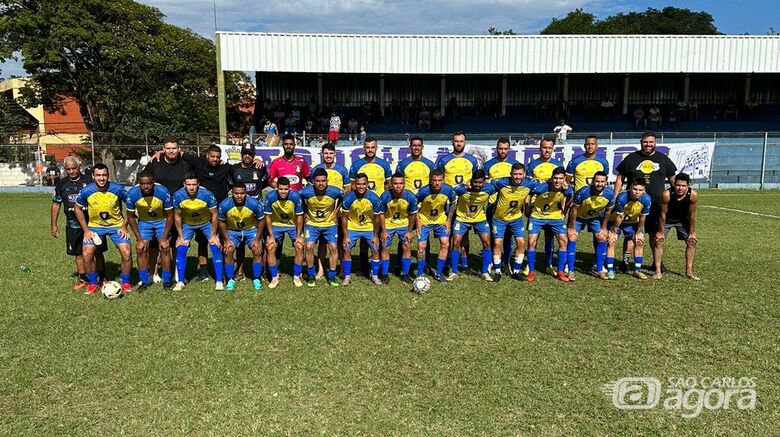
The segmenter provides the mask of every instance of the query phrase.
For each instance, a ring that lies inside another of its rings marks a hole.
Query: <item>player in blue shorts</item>
[[[328,174],[325,169],[321,168],[313,173],[313,184],[305,187],[300,193],[304,206],[304,236],[306,249],[305,254],[307,265],[307,287],[316,287],[316,266],[314,262],[314,245],[320,237],[324,238],[328,246],[329,256],[329,269],[326,274],[329,285],[336,287],[340,285],[336,277],[336,271],[338,260],[338,238],[337,234],[338,222],[338,207],[342,200],[343,192],[337,188],[328,185]]]
[[[428,238],[431,233],[439,240],[440,245],[434,278],[440,282],[446,281],[442,274],[448,258],[450,243],[451,220],[449,216],[449,211],[457,201],[454,191],[450,186],[444,183],[444,172],[441,168],[431,171],[429,184],[420,189],[417,195],[418,207],[417,232],[418,241],[417,262],[418,276],[423,276],[428,259],[425,255],[428,242]]]
[[[104,163],[97,163],[92,168],[92,174],[93,182],[80,191],[75,204],[74,213],[83,231],[83,255],[87,277],[89,283],[85,294],[92,295],[98,290],[95,260],[96,247],[94,240],[96,235],[101,239],[110,238],[120,252],[121,260],[121,288],[126,293],[132,291],[132,287],[130,283],[130,273],[132,266],[131,244],[122,212],[122,203],[127,198],[122,185],[109,181],[108,168]],[[88,220],[84,214],[82,208],[87,208]]]
[[[633,253],[635,270],[632,275],[638,279],[643,280],[648,278],[641,270],[643,259],[645,221],[650,212],[652,198],[645,191],[645,180],[641,176],[633,180],[629,190],[618,194],[615,201],[614,222],[608,225],[610,229],[607,258],[607,274],[609,279],[614,278],[614,255],[616,240],[622,234],[625,240],[628,253]]]
[[[197,176],[192,172],[187,172],[184,177],[183,187],[173,194],[173,203],[175,214],[175,223],[179,236],[176,243],[176,265],[178,280],[172,291],[181,291],[185,288],[186,260],[190,242],[198,232],[208,240],[213,259],[213,264],[215,271],[215,289],[219,291],[224,290],[223,277],[223,259],[220,240],[217,235],[218,225],[217,209],[218,205],[215,196],[208,190],[200,186]]]
[[[225,273],[228,279],[226,289],[229,293],[235,290],[236,285],[235,276],[234,255],[239,247],[248,246],[253,256],[252,270],[253,274],[253,289],[258,292],[262,287],[261,281],[263,266],[263,247],[262,236],[265,224],[263,208],[260,202],[256,198],[247,196],[246,185],[242,182],[236,182],[232,188],[232,195],[219,203],[218,212],[219,228],[223,240]]]
[[[609,215],[608,211],[614,207],[614,192],[607,184],[607,173],[599,170],[590,178],[590,185],[586,185],[575,193],[573,200],[573,206],[570,211],[569,217],[567,254],[569,271],[568,275],[570,282],[575,280],[574,270],[576,254],[576,245],[580,231],[585,228],[593,234],[594,242],[595,267],[592,274],[601,279],[608,279],[603,269],[606,254],[608,231],[607,223]]]
[[[485,181],[486,175],[485,170],[479,169],[474,172],[470,182],[453,187],[457,198],[456,208],[452,209],[449,214],[450,220],[454,216],[452,228],[453,244],[450,253],[450,261],[451,272],[446,280],[451,281],[457,278],[461,255],[460,248],[465,235],[471,229],[478,235],[483,245],[481,253],[482,262],[481,275],[485,281],[494,282],[489,273],[492,258],[490,226],[487,221],[486,210],[490,197],[496,192],[495,187],[490,183]]]
[[[567,233],[563,218],[563,214],[573,193],[573,189],[565,186],[565,169],[557,166],[553,171],[549,181],[542,183],[531,191],[530,202],[531,207],[528,228],[528,248],[527,255],[529,272],[527,276],[527,281],[533,281],[535,277],[535,260],[537,240],[540,232],[547,231],[554,235],[558,243],[558,259],[557,278],[563,282],[570,282],[564,271],[567,261],[566,249],[567,245]]]
[[[369,189],[369,180],[367,175],[359,172],[354,179],[354,189],[345,195],[341,215],[341,225],[344,236],[344,252],[342,264],[344,277],[341,285],[349,285],[351,281],[351,251],[355,244],[361,239],[365,241],[371,252],[371,277],[373,285],[382,285],[379,275],[380,262],[379,257],[379,242],[377,236],[377,230],[382,209],[379,196]]]
[[[290,238],[293,244],[294,252],[293,282],[296,287],[301,287],[303,283],[301,277],[304,254],[303,209],[303,203],[299,193],[290,189],[290,180],[283,176],[278,178],[276,190],[269,193],[266,198],[264,210],[267,234],[271,237],[266,239],[266,248],[268,267],[271,278],[268,288],[276,288],[280,282],[277,263],[277,248],[282,247],[285,235]]]
[[[401,268],[401,277],[404,282],[410,284],[414,281],[409,274],[411,263],[411,244],[413,235],[416,228],[416,217],[418,210],[417,199],[411,191],[405,188],[405,179],[402,173],[396,173],[391,177],[390,190],[384,192],[380,198],[383,213],[380,217],[380,223],[382,247],[381,262],[381,277],[385,282],[388,277],[390,258],[390,247],[397,235],[401,254],[400,260]]]
[[[542,182],[548,182],[552,175],[552,171],[558,167],[563,167],[564,165],[562,161],[552,157],[556,141],[552,138],[543,138],[539,144],[539,157],[531,161],[526,168],[526,172],[528,176]],[[547,229],[544,234],[545,245],[544,246],[547,273],[554,275],[555,271],[553,267],[554,235]]]
[[[160,248],[160,255],[162,267],[162,280],[164,289],[172,288],[171,259],[168,237],[174,224],[174,216],[173,205],[170,193],[163,185],[155,184],[153,173],[144,171],[137,176],[137,185],[128,190],[126,203],[127,209],[127,221],[136,238],[137,266],[141,284],[136,291],[142,292],[150,286],[149,259],[149,243],[156,239]]]

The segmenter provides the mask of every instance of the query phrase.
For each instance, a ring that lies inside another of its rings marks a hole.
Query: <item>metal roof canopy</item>
[[[217,38],[222,71],[252,71],[330,73],[442,74],[484,74],[641,73],[780,73],[780,36],[763,35],[759,36],[603,35],[528,35],[506,36],[470,35],[361,35],[217,32]]]

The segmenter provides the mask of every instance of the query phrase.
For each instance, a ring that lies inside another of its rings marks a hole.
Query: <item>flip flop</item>
[[[699,277],[695,275],[684,275],[687,276],[685,277],[694,281],[699,281],[701,280],[700,277]]]
[[[663,274],[661,273],[657,273],[652,276],[653,279],[661,279],[663,276]]]

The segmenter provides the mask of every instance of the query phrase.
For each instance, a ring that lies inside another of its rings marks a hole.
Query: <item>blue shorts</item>
[[[151,241],[152,239],[161,240],[163,236],[165,228],[166,222],[164,219],[159,221],[138,221],[138,226],[141,236],[144,241]]]
[[[625,223],[621,223],[621,224],[617,231],[618,236],[623,235],[627,239],[633,239],[637,232],[638,223],[633,223],[629,224]]]
[[[312,226],[307,224],[304,228],[304,238],[306,243],[315,243],[320,237],[324,238],[327,244],[337,244],[338,240],[338,231],[337,233],[338,226],[334,225],[326,227],[320,227]]]
[[[601,218],[584,219],[582,220],[578,218],[575,222],[575,230],[578,234],[586,225],[588,231],[594,234],[600,232],[601,228]]]
[[[109,237],[115,245],[124,244],[130,244],[131,242],[129,238],[123,238],[118,232],[121,227],[115,226],[117,227],[89,227],[90,231],[100,236],[105,244],[106,237]],[[92,241],[84,239],[83,241],[83,245],[95,245]]]
[[[408,228],[405,227],[401,228],[387,229],[388,237],[383,243],[383,247],[390,247],[394,240],[397,234],[400,243],[404,243],[409,242],[406,236],[406,231],[407,233]]]
[[[452,230],[454,235],[463,236],[469,230],[473,228],[475,233],[480,234],[490,234],[490,228],[487,221],[483,221],[475,223],[468,223],[462,222],[455,220],[453,224]]]
[[[297,237],[297,231],[296,227],[292,227],[272,226],[273,233],[273,237],[278,245],[282,245],[285,234],[294,242]]]
[[[420,232],[419,241],[427,242],[430,233],[433,233],[434,238],[448,238],[449,236],[444,225],[445,224],[439,224],[435,225],[422,225]]]
[[[251,229],[243,230],[227,230],[229,238],[233,245],[237,248],[242,244],[251,245],[252,240],[256,239],[257,231],[256,227]]]
[[[195,236],[196,232],[200,232],[207,241],[211,236],[212,229],[210,220],[202,224],[196,225],[182,224],[182,233],[183,231],[182,239],[186,241],[191,241],[194,236]]]
[[[537,235],[545,228],[550,230],[554,235],[568,234],[562,219],[542,219],[531,217],[528,223],[528,231],[529,235]]]
[[[507,227],[515,238],[520,237],[524,237],[525,227],[524,222],[522,218],[509,222],[502,220],[494,218],[492,227],[493,233],[493,238],[498,239],[503,239],[506,234]]]
[[[350,251],[361,238],[365,239],[367,243],[371,250],[376,251],[377,247],[375,246],[373,241],[374,235],[374,231],[364,231],[348,230],[348,237],[350,241],[350,245],[345,245],[345,250]]]

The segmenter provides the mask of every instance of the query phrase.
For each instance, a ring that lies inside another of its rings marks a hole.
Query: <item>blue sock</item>
[[[309,267],[307,267],[307,274],[309,279],[311,280],[315,279],[316,273],[316,268],[313,266]]]
[[[124,284],[129,284],[130,282],[130,275],[129,273],[125,274],[126,273],[120,273],[121,283]]]
[[[507,229],[507,231],[504,237],[503,243],[502,264],[509,264],[513,252],[512,247],[513,249],[513,235]]]
[[[566,250],[558,250],[558,255],[557,272],[563,272],[566,266],[567,262],[567,254]]]
[[[551,266],[553,263],[553,261],[554,241],[552,239],[550,240],[545,240],[545,257],[547,266]]]
[[[228,280],[233,279],[235,274],[235,265],[232,263],[225,263],[224,266],[226,274]]]
[[[329,270],[326,272],[326,276],[328,280],[331,280],[336,277],[336,271],[334,270]]]
[[[460,256],[461,256],[460,251],[461,250],[454,250],[450,252],[450,260],[452,273],[457,274],[458,272]]]
[[[640,271],[642,266],[643,261],[643,257],[641,256],[637,257],[634,257],[635,269],[636,271]]]
[[[168,270],[162,270],[162,282],[166,284],[170,283],[172,278],[170,277],[172,276],[170,271]]]
[[[278,273],[278,266],[276,265],[270,265],[269,264],[268,269],[272,279],[273,278],[277,277]]]
[[[401,272],[402,276],[404,276],[408,275],[410,270],[411,264],[411,259],[409,258],[402,258],[401,261]]]
[[[215,245],[209,245],[212,253],[212,261],[215,271],[215,279],[218,283],[223,280],[223,257],[221,251],[219,247]],[[232,276],[229,278],[232,279]]]
[[[569,241],[567,245],[567,251],[568,267],[570,272],[574,271],[576,252],[576,241]]]
[[[178,276],[180,282],[185,282],[186,262],[188,246],[178,246],[176,250],[176,269]]]
[[[303,268],[302,264],[299,264],[295,263],[294,266],[293,270],[293,274],[294,276],[299,277],[302,273]]]
[[[481,252],[482,261],[481,272],[482,274],[488,273],[491,263],[492,255],[492,251],[489,249],[483,249]],[[499,264],[499,268],[500,270],[500,266]]]
[[[424,273],[425,268],[427,264],[427,260],[426,256],[419,257],[418,255],[417,262],[417,275],[421,277]]]
[[[92,285],[97,285],[98,283],[98,275],[96,272],[92,272],[86,274],[88,282]]]
[[[606,252],[607,242],[597,242],[595,250],[596,262],[596,272],[599,273],[603,270]]]
[[[351,275],[351,269],[352,261],[350,260],[344,260],[346,261],[342,261],[342,266],[344,275],[347,276]]]
[[[534,272],[535,270],[535,256],[536,254],[534,250],[529,250],[526,255],[527,257],[529,272]]]
[[[502,263],[503,263],[503,258],[504,258],[506,254],[502,254],[502,258],[499,263],[494,262],[497,260],[493,259],[493,267],[494,271],[500,271]]]
[[[254,279],[259,279],[262,277],[263,271],[263,264],[261,263],[253,263],[252,266]]]
[[[614,257],[606,257],[606,261],[607,271],[609,272],[613,272],[614,270]]]
[[[371,272],[372,276],[377,276],[379,275],[380,265],[380,261],[378,260],[373,260],[372,258],[371,263]]]
[[[514,272],[520,271],[522,262],[518,262],[517,259],[519,258],[515,257],[517,258],[513,258],[512,263],[512,268]]]
[[[381,272],[382,276],[387,276],[389,271],[390,260],[388,259],[386,260],[382,260],[381,263]]]
[[[461,268],[465,270],[468,266],[468,255],[464,256],[463,255],[459,253],[460,260],[460,264]]]
[[[149,283],[149,273],[148,269],[139,269],[138,272],[140,279],[143,284],[148,285]]]
[[[446,258],[444,259],[437,258],[436,271],[437,275],[442,275],[443,270],[446,264]]]

